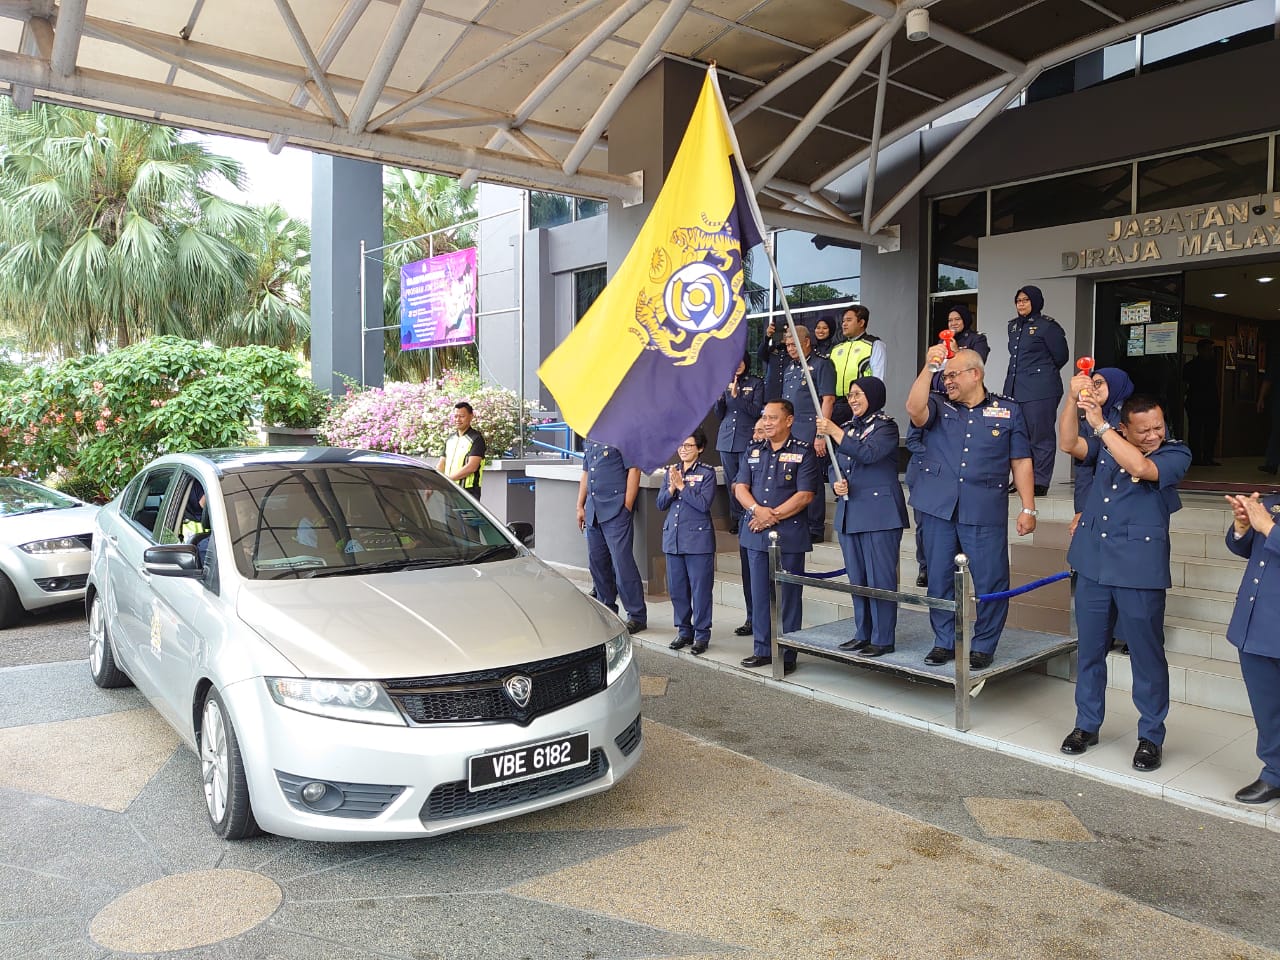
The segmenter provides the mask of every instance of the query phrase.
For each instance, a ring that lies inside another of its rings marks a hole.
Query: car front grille
[[[420,819],[424,824],[503,809],[570,790],[593,781],[605,775],[609,769],[609,761],[603,750],[596,748],[591,751],[590,762],[586,765],[542,777],[475,792],[470,791],[466,780],[443,783],[433,789],[420,813]]]
[[[74,590],[84,590],[87,582],[87,573],[78,575],[45,578],[35,578],[34,582],[42,590],[46,592],[62,592]]]
[[[624,756],[630,756],[640,744],[642,737],[641,729],[642,725],[641,715],[637,715],[634,721],[621,733],[615,739],[616,744]]]
[[[536,718],[601,692],[606,686],[605,648],[601,645],[575,653],[505,668],[465,673],[384,681],[385,688],[414,725],[469,722],[509,722],[524,726]],[[531,680],[530,700],[522,707],[506,692],[503,682],[514,675],[523,675]]]

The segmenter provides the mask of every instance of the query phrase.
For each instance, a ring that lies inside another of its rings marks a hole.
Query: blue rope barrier
[[[846,575],[846,568],[841,569],[824,573],[812,572],[799,573],[799,574],[784,570],[784,572],[794,576],[802,576],[817,579],[829,579]]]
[[[1071,571],[1064,571],[1009,590],[979,596],[975,597],[978,602],[985,602],[1003,600],[1026,593],[1044,586],[1070,577]]]

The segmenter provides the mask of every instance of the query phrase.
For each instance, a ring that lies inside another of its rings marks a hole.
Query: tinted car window
[[[159,519],[166,492],[175,472],[172,467],[154,469],[143,478],[137,497],[126,516],[136,526],[152,539]]]
[[[327,576],[482,562],[511,558],[521,551],[451,483],[430,471],[409,466],[346,463],[269,465],[255,466],[228,473],[221,482],[236,566],[247,579],[270,579]]]

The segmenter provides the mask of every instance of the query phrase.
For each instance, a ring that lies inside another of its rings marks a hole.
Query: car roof
[[[250,447],[197,450],[172,455],[173,460],[190,462],[192,459],[208,463],[217,475],[258,466],[299,465],[316,466],[357,463],[420,467],[426,466],[422,461],[405,455],[377,451],[332,447],[308,447],[282,446],[278,447]]]

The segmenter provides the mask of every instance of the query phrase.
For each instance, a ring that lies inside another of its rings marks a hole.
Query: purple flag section
[[[470,248],[413,262],[402,267],[400,279],[401,309],[401,350],[414,350],[475,342],[476,330],[476,249]]]
[[[706,339],[694,365],[681,366],[658,350],[646,349],[630,368],[590,429],[590,438],[620,449],[628,462],[648,472],[673,461],[677,446],[703,422],[721,393],[726,389],[746,351],[748,326],[745,317],[745,298],[740,294],[744,308],[734,331],[727,337]],[[745,190],[732,157],[728,161],[734,184],[736,201],[727,219],[725,232],[739,241],[740,251],[732,251],[735,266],[725,274],[739,273],[746,281],[743,254],[762,240],[745,197]],[[708,251],[704,261],[711,263],[717,258],[714,252]]]

